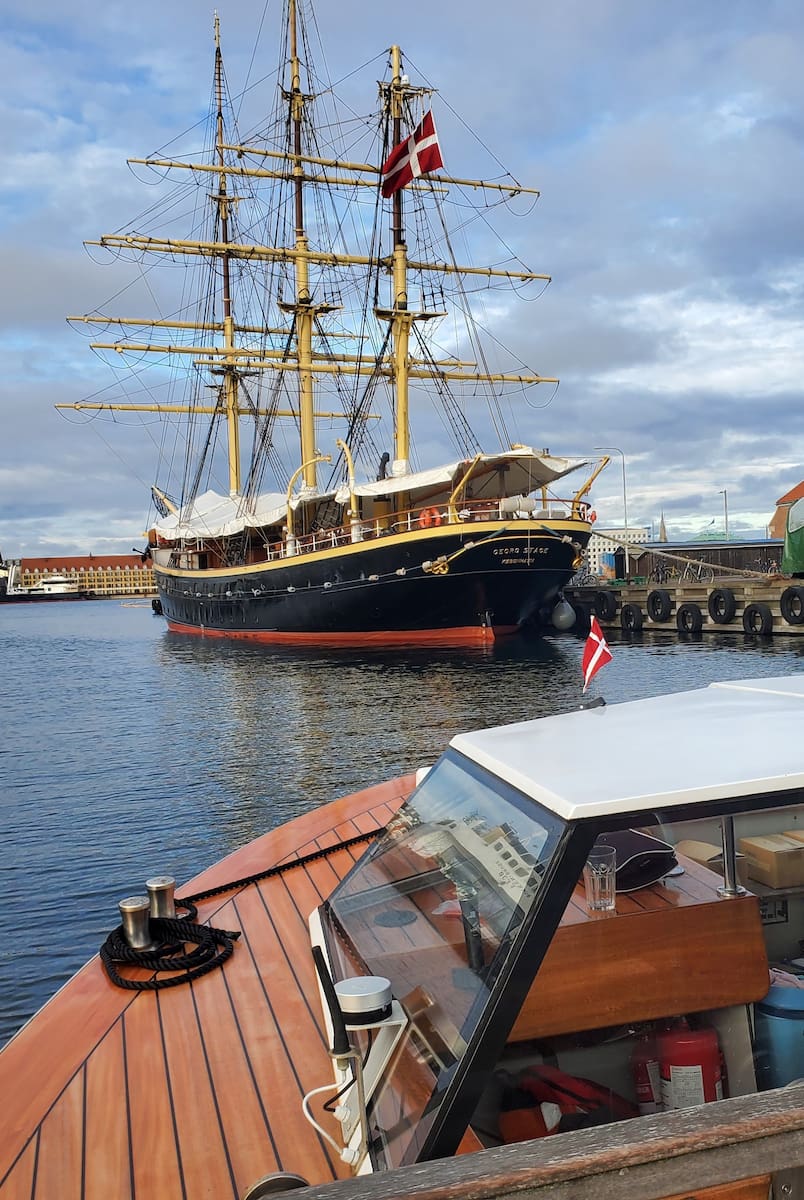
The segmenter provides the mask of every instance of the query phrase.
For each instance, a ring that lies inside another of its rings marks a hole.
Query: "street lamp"
[[[626,482],[626,461],[624,451],[618,447],[608,446],[598,446],[592,448],[597,451],[608,452],[613,452],[619,454],[622,460],[622,481],[623,497],[624,519],[624,560],[625,578],[628,578],[629,568],[628,543],[627,489]]]
[[[727,501],[727,489],[724,488],[719,491],[719,494],[722,494],[724,498],[724,513],[725,535],[725,540],[729,540],[728,506]]]

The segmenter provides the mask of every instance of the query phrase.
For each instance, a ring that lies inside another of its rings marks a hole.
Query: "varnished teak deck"
[[[238,1196],[261,1175],[280,1168],[322,1183],[349,1172],[301,1115],[302,1095],[333,1078],[324,1038],[307,925],[308,916],[363,851],[360,845],[199,905],[199,919],[244,933],[228,963],[192,984],[156,992],[127,992],[110,985],[97,958],[92,960],[0,1053],[0,1195],[4,1200],[58,1196],[67,1198],[185,1196]],[[249,844],[193,881],[184,892],[202,891],[383,826],[414,782],[411,775],[351,796],[303,816]]]
[[[301,1115],[302,1095],[331,1079],[306,919],[362,852],[360,844],[203,903],[199,918],[244,934],[226,965],[191,984],[156,992],[126,992],[111,985],[95,958],[0,1053],[0,1200],[37,1200],[55,1195],[72,1200],[134,1200],[138,1197],[238,1197],[260,1176],[275,1169],[296,1172],[319,1184],[349,1172]],[[690,963],[700,963],[692,978],[676,966],[678,1011],[749,1001],[765,993],[767,978],[756,899],[718,902],[712,873],[693,867],[685,877],[629,897],[619,897],[617,918],[590,920],[582,903],[572,901],[513,1034],[522,1038],[669,1013],[667,994],[643,997],[636,1012],[631,998],[642,986],[631,971],[654,954],[678,955],[683,944]],[[193,881],[184,892],[202,891],[382,827],[414,783],[408,775],[317,809],[249,844]],[[588,996],[623,996],[609,1011],[591,1010]],[[721,958],[701,953],[703,939]]]

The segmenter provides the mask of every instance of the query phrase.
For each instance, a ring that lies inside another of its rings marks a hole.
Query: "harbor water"
[[[0,918],[0,1045],[95,951],[119,920],[118,899],[143,892],[145,878],[166,873],[183,882],[248,840],[296,815],[342,794],[433,762],[456,732],[576,708],[581,698],[582,636],[556,633],[480,649],[322,651],[286,649],[171,635],[146,601],[102,601],[0,607],[0,646],[4,675],[0,704],[0,811],[3,833]],[[610,703],[705,685],[710,681],[804,670],[804,639],[756,639],[736,631],[695,641],[671,633],[609,634],[614,659],[596,678],[589,691]]]

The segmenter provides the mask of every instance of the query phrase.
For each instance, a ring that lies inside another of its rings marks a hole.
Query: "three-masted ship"
[[[162,440],[148,537],[161,610],[172,631],[313,644],[489,640],[549,618],[564,585],[579,566],[591,531],[589,488],[600,466],[521,443],[507,430],[510,411],[532,385],[555,383],[515,360],[513,369],[491,370],[473,313],[504,287],[514,294],[549,282],[503,249],[496,266],[462,266],[455,254],[446,212],[457,197],[461,224],[468,227],[467,206],[484,197],[483,236],[488,208],[538,194],[509,176],[490,182],[452,177],[444,170],[429,88],[410,84],[399,47],[390,48],[377,119],[347,117],[345,141],[335,142],[335,119],[314,120],[333,92],[311,70],[301,4],[290,0],[285,17],[276,108],[253,136],[243,138],[232,118],[216,17],[214,79],[207,154],[130,160],[179,186],[148,213],[161,219],[160,233],[119,232],[93,243],[142,266],[154,256],[171,266],[198,267],[205,289],[177,293],[155,320],[98,313],[75,319],[119,332],[115,340],[92,342],[139,376],[144,359],[154,354],[165,374],[166,397],[68,405],[94,414],[119,408],[160,415],[166,430],[184,429],[172,449]],[[485,395],[499,446],[485,453],[467,417],[466,393],[473,407]],[[173,235],[190,183],[204,195],[209,217],[182,237]],[[445,429],[455,447],[451,461],[428,467],[428,448],[439,444]],[[363,162],[354,151],[366,129],[373,146]],[[583,467],[583,483],[571,489],[564,478]],[[453,291],[462,324],[449,315],[448,293]],[[423,410],[436,401],[443,430]],[[360,255],[350,248],[351,239],[367,243]],[[179,394],[179,374],[191,385]]]

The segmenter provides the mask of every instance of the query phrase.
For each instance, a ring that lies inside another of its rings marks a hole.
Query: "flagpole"
[[[597,451],[610,452],[614,452],[620,455],[622,460],[622,484],[624,516],[624,573],[627,581],[629,572],[628,531],[627,499],[626,476],[626,461],[624,451],[617,447],[611,446],[607,447],[603,446],[592,447]]]
[[[728,507],[727,500],[727,489],[720,489],[720,494],[722,494],[724,498],[724,512],[725,534],[725,540],[728,541],[729,539]]]

